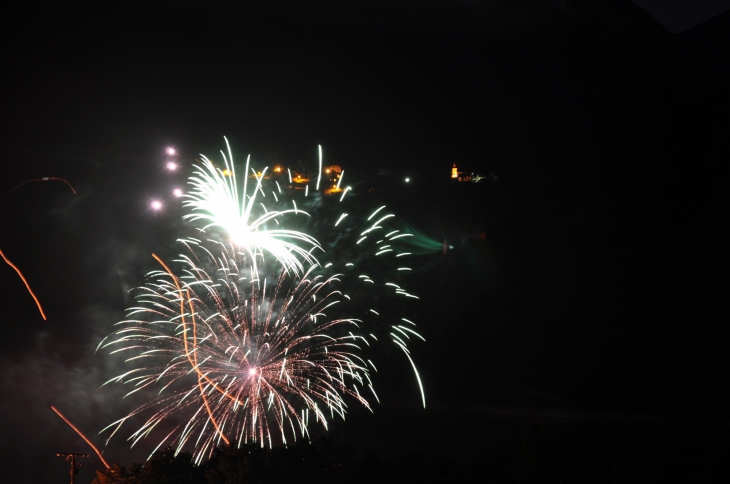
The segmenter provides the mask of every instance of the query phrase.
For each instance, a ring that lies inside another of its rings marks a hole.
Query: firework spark
[[[10,267],[14,269],[21,279],[25,285],[28,291],[34,300],[36,304],[43,319],[45,320],[47,319],[39,300],[35,294],[32,290],[28,282],[18,267],[9,260],[0,249],[0,255],[3,259]]]
[[[6,263],[8,265],[15,270],[25,285],[28,291],[34,300],[43,319],[46,320],[46,316],[38,298],[32,290],[27,280],[18,267],[9,260],[0,249],[0,255]],[[0,202],[4,201],[6,198],[16,190],[29,183],[48,181],[61,181],[67,185],[75,195],[76,191],[70,183],[66,179],[58,177],[43,177],[34,179],[27,180],[19,184],[5,194]]]
[[[98,456],[107,469],[111,469],[109,465],[99,450],[79,429],[69,420],[57,409],[53,406],[50,408],[62,419],[86,441],[91,447],[95,452]]]
[[[227,138],[228,157],[221,151],[226,167],[223,171],[216,168],[210,160],[204,156],[202,166],[198,166],[189,182],[193,188],[185,197],[184,205],[194,212],[183,217],[191,221],[202,220],[208,223],[202,230],[212,227],[222,228],[237,246],[248,254],[256,268],[257,258],[267,252],[276,258],[286,271],[300,274],[306,269],[303,262],[310,266],[318,263],[311,251],[321,248],[317,240],[304,232],[285,229],[270,229],[269,225],[279,225],[282,217],[288,214],[309,215],[297,208],[295,203],[293,209],[269,210],[259,199],[266,196],[261,186],[266,170],[258,174],[255,170],[251,170],[256,181],[252,194],[248,192],[248,177],[250,156],[247,160],[244,175],[243,197],[239,197],[234,164]]]
[[[274,439],[286,443],[288,437],[306,436],[310,417],[327,428],[327,413],[344,417],[347,407],[345,396],[352,397],[369,409],[369,404],[360,391],[366,387],[375,395],[366,362],[359,354],[368,341],[356,334],[361,321],[350,318],[327,317],[327,312],[342,301],[342,294],[333,287],[339,281],[336,275],[327,278],[313,274],[314,266],[297,279],[282,269],[271,279],[261,279],[262,267],[256,272],[233,247],[224,248],[216,258],[203,246],[188,256],[183,256],[184,276],[177,276],[167,269],[150,273],[152,281],[142,288],[137,296],[140,306],[130,310],[130,315],[144,318],[128,320],[100,346],[112,348],[112,353],[125,352],[134,353],[128,360],[157,361],[158,363],[134,369],[109,381],[130,383],[135,387],[130,393],[159,384],[166,394],[109,426],[117,428],[131,416],[154,407],[158,410],[130,438],[136,443],[173,414],[187,413],[187,418],[160,442],[176,441],[179,449],[191,441],[199,462],[221,441],[258,442],[271,445]],[[212,264],[210,273],[202,266]]]
[[[60,181],[66,184],[72,191],[75,195],[77,193],[73,186],[65,179],[60,177],[43,177],[39,178],[27,180],[21,183],[6,193],[0,201],[1,202],[16,190],[27,184],[35,182],[50,181]]]

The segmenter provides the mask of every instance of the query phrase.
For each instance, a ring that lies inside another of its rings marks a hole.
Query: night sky
[[[641,426],[646,443],[674,432],[699,440],[728,433],[726,377],[729,362],[725,299],[727,191],[724,170],[730,156],[730,16],[723,1],[530,0],[426,2],[393,0],[354,4],[330,1],[235,3],[201,7],[190,1],[49,10],[36,5],[8,16],[3,30],[0,197],[25,180],[47,176],[65,177],[79,193],[58,182],[30,183],[0,202],[0,249],[24,272],[49,317],[43,321],[20,279],[8,265],[0,264],[0,369],[0,452],[5,482],[67,482],[67,466],[55,453],[91,451],[49,408],[54,404],[101,445],[99,430],[136,407],[119,386],[99,387],[124,366],[95,348],[132,303],[126,291],[144,282],[144,273],[156,267],[151,252],[174,254],[182,210],[171,206],[156,214],[148,202],[185,178],[165,172],[165,146],[176,146],[182,161],[219,153],[226,135],[240,161],[248,153],[259,164],[315,165],[319,143],[327,161],[351,171],[367,204],[386,199],[414,228],[455,246],[452,251],[420,257],[409,287],[422,298],[415,317],[428,343],[412,345],[425,384],[428,409],[424,411],[407,361],[393,359],[393,371],[380,377],[381,405],[371,414],[354,408],[350,420],[333,425],[333,437],[392,458],[413,449],[476,457],[519,435],[526,422],[536,417],[554,426],[582,424],[587,434],[615,425]],[[145,458],[157,443],[152,438],[129,451],[125,430],[106,447],[107,459],[124,464]],[[448,183],[453,162],[463,171],[496,176],[473,185]],[[91,457],[78,482],[89,483],[100,463]]]

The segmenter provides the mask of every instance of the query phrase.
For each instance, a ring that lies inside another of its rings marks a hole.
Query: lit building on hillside
[[[485,178],[479,175],[480,174],[460,172],[454,162],[451,171],[451,179],[460,182],[470,182],[475,183]],[[494,175],[491,172],[486,178],[497,180],[498,178]]]

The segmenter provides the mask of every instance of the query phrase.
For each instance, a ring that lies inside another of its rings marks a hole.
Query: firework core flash
[[[228,145],[228,157],[222,152],[226,170],[230,172],[231,176],[225,176],[223,171],[216,168],[209,159],[201,155],[203,162],[201,166],[197,166],[189,183],[193,187],[185,197],[184,206],[192,208],[192,213],[183,217],[192,221],[201,220],[207,223],[202,230],[214,227],[221,229],[229,235],[234,243],[250,257],[255,269],[257,254],[268,253],[276,258],[286,271],[298,274],[306,270],[306,266],[317,265],[317,260],[312,253],[314,248],[321,250],[320,244],[314,237],[304,232],[279,228],[269,228],[270,223],[274,223],[278,227],[289,215],[308,216],[306,212],[297,209],[269,210],[258,199],[265,196],[261,185],[266,173],[266,168],[259,174],[250,168],[250,156],[246,163],[243,180],[243,192],[239,195],[232,153]],[[249,191],[249,170],[253,173],[255,183]]]

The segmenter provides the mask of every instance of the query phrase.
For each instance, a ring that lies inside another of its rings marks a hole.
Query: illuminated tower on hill
[[[458,178],[458,172],[455,162],[451,170],[451,178],[454,179]]]

